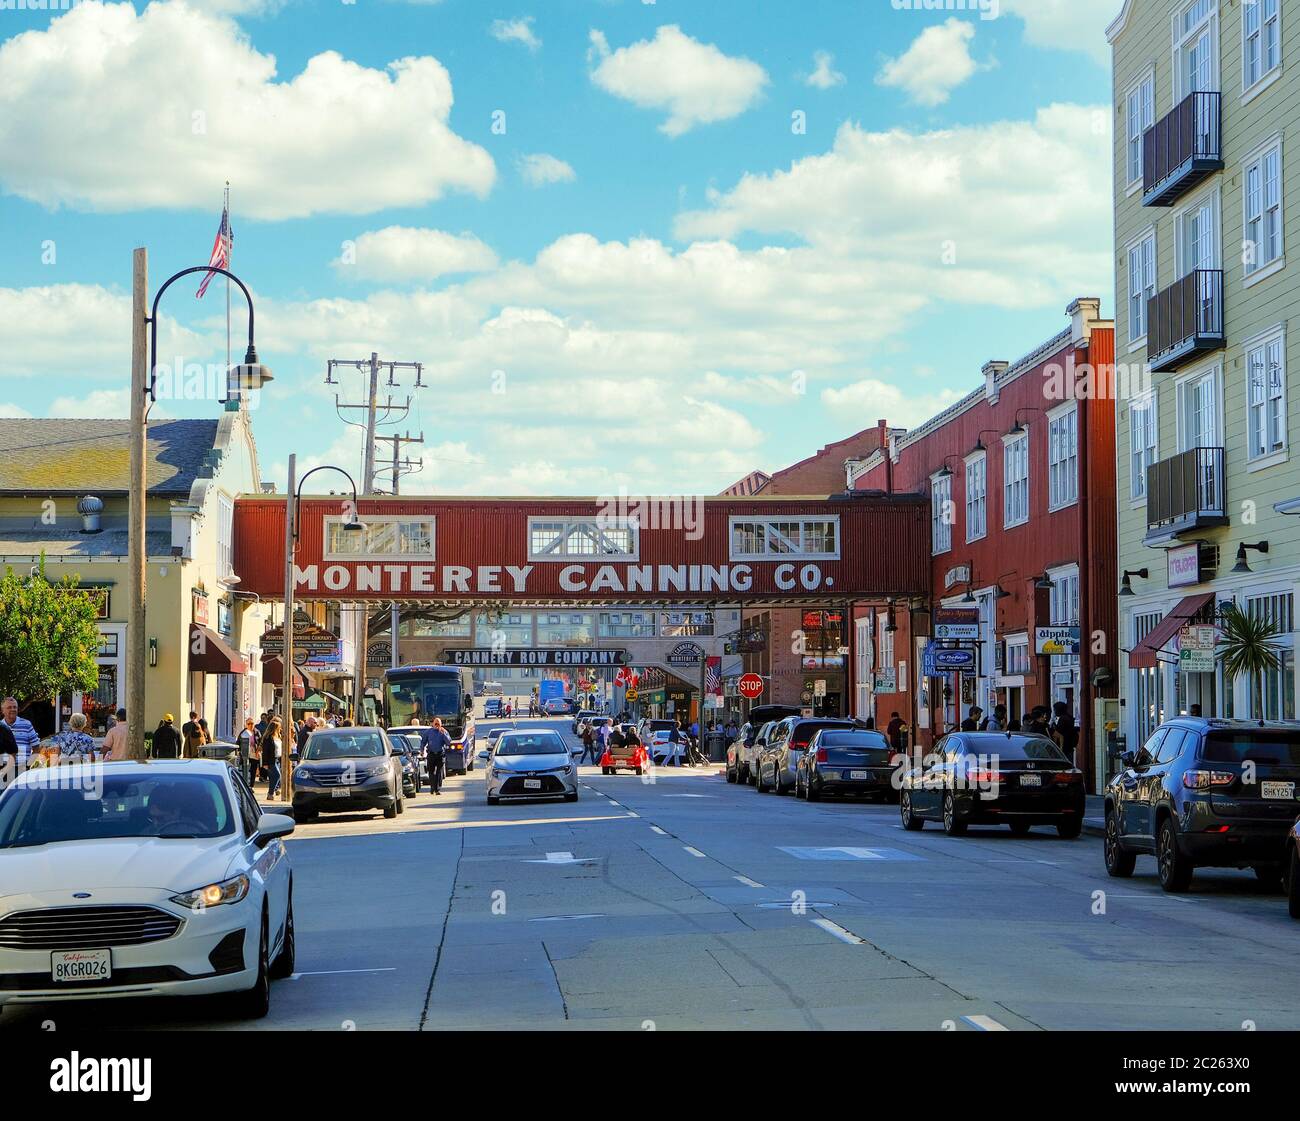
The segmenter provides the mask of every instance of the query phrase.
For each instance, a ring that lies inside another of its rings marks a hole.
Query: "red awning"
[[[264,683],[279,687],[283,686],[283,662],[281,658],[275,657],[262,659],[262,675]],[[305,699],[307,691],[307,679],[300,669],[295,668],[293,676],[293,699]]]
[[[189,667],[191,671],[209,674],[246,674],[247,666],[242,657],[226,643],[221,636],[207,627],[191,622],[190,638]]]
[[[1129,668],[1144,669],[1157,667],[1159,651],[1215,597],[1213,592],[1195,594],[1182,599],[1169,614],[1165,616],[1129,654],[1128,659]]]

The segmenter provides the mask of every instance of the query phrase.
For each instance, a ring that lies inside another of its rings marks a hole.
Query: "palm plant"
[[[1219,613],[1220,635],[1217,652],[1224,668],[1225,676],[1234,683],[1238,677],[1245,676],[1251,682],[1257,717],[1263,720],[1263,678],[1265,673],[1277,671],[1281,663],[1279,640],[1283,633],[1280,623],[1268,614],[1248,612],[1233,602],[1224,606]]]

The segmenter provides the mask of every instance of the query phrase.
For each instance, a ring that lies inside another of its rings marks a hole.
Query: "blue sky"
[[[439,0],[221,0],[104,5],[92,0],[70,12],[0,11],[0,415],[126,415],[131,248],[149,246],[152,282],[208,258],[226,178],[232,180],[233,266],[257,298],[260,351],[277,376],[258,404],[255,425],[265,475],[281,484],[286,455],[355,467],[362,453],[356,432],[337,421],[325,358],[380,356],[425,363],[427,382],[405,427],[425,432],[426,469],[403,483],[406,492],[511,493],[714,492],[752,468],[776,469],[881,418],[911,426],[971,388],[988,358],[1015,358],[1061,328],[1069,299],[1095,293],[1111,313],[1109,73],[1103,31],[1119,0],[1001,0],[995,19],[974,11],[899,9],[893,0],[656,0]],[[224,291],[215,283],[200,304],[187,280],[165,296],[162,353],[206,366],[224,358]],[[167,399],[165,415],[216,415],[212,400]]]

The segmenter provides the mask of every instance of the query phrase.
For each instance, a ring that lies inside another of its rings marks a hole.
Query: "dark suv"
[[[1155,854],[1160,884],[1169,893],[1187,890],[1196,866],[1253,868],[1261,882],[1279,887],[1289,830],[1300,812],[1300,723],[1246,721],[1181,717],[1163,723],[1140,749],[1120,757],[1125,769],[1106,787],[1104,857],[1109,875],[1120,877],[1132,875],[1137,854]]]

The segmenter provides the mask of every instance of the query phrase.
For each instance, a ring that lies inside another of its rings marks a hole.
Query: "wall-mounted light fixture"
[[[1123,573],[1121,587],[1118,593],[1119,596],[1131,597],[1135,594],[1132,589],[1131,584],[1131,577],[1136,577],[1144,580],[1148,579],[1149,571],[1146,567],[1136,570],[1125,570]]]
[[[156,637],[150,637],[148,640],[148,662],[150,667],[156,667],[158,663],[158,642]]]
[[[1235,565],[1231,571],[1235,574],[1247,574],[1252,571],[1247,562],[1247,550],[1253,550],[1265,555],[1269,552],[1269,542],[1265,540],[1255,543],[1240,543],[1237,553]]]

